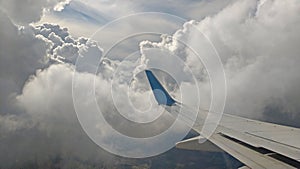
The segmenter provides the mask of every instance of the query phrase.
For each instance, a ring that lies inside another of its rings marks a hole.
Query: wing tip
[[[160,83],[158,79],[155,76],[151,70],[147,69],[146,68],[145,72],[149,83],[151,87],[153,93],[158,104],[163,105],[171,106],[176,102],[169,94]]]

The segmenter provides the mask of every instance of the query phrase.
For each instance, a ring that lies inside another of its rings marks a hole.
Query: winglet
[[[165,105],[170,106],[174,104],[176,102],[163,87],[158,80],[150,70],[145,70],[145,72],[151,87],[156,100],[157,101],[159,105]]]

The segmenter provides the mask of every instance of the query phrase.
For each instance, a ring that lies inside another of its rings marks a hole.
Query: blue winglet
[[[163,87],[158,80],[150,70],[145,70],[146,74],[147,77],[151,87],[156,100],[157,101],[159,105],[164,105],[171,106],[176,102]]]

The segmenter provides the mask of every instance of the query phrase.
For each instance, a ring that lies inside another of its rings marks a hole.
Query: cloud
[[[83,160],[93,164],[104,165],[113,165],[113,156],[105,152],[95,144],[88,138],[78,122],[76,114],[74,110],[72,96],[72,79],[74,71],[71,65],[63,64],[55,64],[43,70],[37,71],[36,75],[31,77],[25,84],[21,94],[17,96],[15,104],[22,108],[25,113],[20,115],[6,115],[0,116],[2,137],[1,138],[1,144],[0,148],[2,152],[9,148],[9,152],[2,158],[1,167],[11,167],[26,166],[26,163],[32,164],[36,163],[39,168],[49,163],[58,165],[63,168],[70,168],[77,163],[83,165]],[[93,76],[82,73],[82,78],[86,80]],[[59,163],[55,162],[55,158],[60,158]],[[22,138],[22,141],[18,140],[12,140],[15,138]],[[17,158],[18,165],[13,166]]]
[[[56,11],[62,11],[65,7],[67,5],[72,1],[70,0],[66,0],[62,1],[58,1],[58,4],[57,2],[53,9]]]
[[[44,67],[47,61],[45,55],[47,48],[47,46],[43,40],[36,38],[31,28],[29,27],[24,27],[20,28],[14,25],[6,15],[0,12],[0,24],[1,22],[0,31],[1,44],[0,49],[0,76],[1,80],[0,85],[0,90],[2,98],[0,112],[5,113],[12,97],[20,92],[23,86],[29,75],[33,74],[37,69]]]
[[[88,40],[88,38],[81,37],[77,38],[72,37],[69,33],[68,29],[67,28],[63,28],[58,25],[46,23],[32,28],[35,33],[36,37],[42,39],[50,46],[52,46],[47,49],[47,56],[53,61],[65,63],[69,63],[75,65],[76,60],[80,53],[86,57],[88,57],[86,52],[90,52],[91,53],[89,57],[93,57],[93,55],[100,56],[102,55],[102,49],[97,45],[95,41]]]
[[[228,88],[228,92],[227,111],[250,116],[257,116],[262,115],[267,106],[278,104],[276,100],[282,100],[281,106],[285,109],[282,113],[299,115],[299,106],[292,101],[300,97],[297,86],[300,82],[299,69],[296,65],[300,61],[298,56],[299,50],[296,44],[299,44],[299,17],[298,12],[300,5],[297,1],[282,2],[280,1],[267,1],[263,4],[253,1],[241,1],[225,9],[214,17],[207,18],[197,25],[212,40],[220,54],[226,69]],[[268,119],[268,117],[263,118]]]
[[[6,13],[15,23],[22,24],[26,24],[38,21],[40,20],[45,10],[56,10],[62,10],[64,5],[65,5],[71,1],[69,0],[41,0],[33,2],[34,1],[28,0],[11,0],[9,1],[1,0],[0,3],[1,8],[0,9]]]
[[[78,122],[73,107],[71,89],[72,76],[74,70],[69,66],[75,63],[80,51],[89,51],[90,47],[101,55],[101,49],[94,43],[85,38],[74,38],[69,35],[68,30],[57,25],[47,24],[39,26],[33,26],[29,25],[21,26],[16,25],[6,13],[0,10],[0,83],[0,92],[1,96],[0,107],[0,130],[1,134],[0,143],[1,152],[7,152],[0,154],[0,168],[18,168],[35,165],[41,168],[53,168],[53,164],[68,168],[73,168],[75,164],[83,165],[83,161],[89,160],[94,164],[99,164],[99,166],[110,165],[112,156],[96,146],[85,134]],[[59,76],[63,81],[58,83]]]
[[[0,36],[1,40],[0,53],[0,76],[1,80],[0,85],[0,91],[2,98],[0,104],[0,114],[10,113],[14,112],[8,112],[11,107],[16,107],[12,105],[15,96],[21,93],[23,87],[29,76],[35,74],[36,70],[46,68],[51,64],[57,62],[69,63],[74,64],[81,50],[91,51],[92,47],[94,48],[94,54],[101,55],[101,49],[98,49],[96,43],[90,41],[86,38],[76,38],[76,39],[69,35],[68,30],[57,25],[48,24],[44,24],[40,26],[32,27],[34,26],[25,26],[21,27],[14,25],[8,17],[2,12],[0,12]]]
[[[0,80],[1,78],[0,87],[1,98],[0,107],[0,114],[13,113],[17,114],[21,111],[13,105],[15,96],[20,93],[25,82],[30,75],[34,74],[36,70],[47,67],[49,59],[47,52],[52,44],[45,42],[44,39],[37,37],[34,28],[27,23],[35,22],[39,20],[44,10],[52,9],[56,4],[63,1],[58,1],[54,0],[48,1],[38,1],[33,3],[27,0],[21,1],[17,0],[7,1],[0,0],[0,36],[1,40],[0,53],[0,63],[1,69]],[[16,24],[21,24],[24,26],[19,26]],[[62,53],[62,49],[57,52]]]
[[[278,0],[272,1],[245,1],[241,0],[229,5],[225,8],[215,15],[207,17],[199,22],[187,22],[185,28],[176,32],[173,37],[180,40],[194,36],[193,32],[190,25],[194,25],[211,40],[218,52],[224,65],[226,74],[228,91],[226,107],[226,112],[256,118],[294,125],[299,117],[300,107],[296,100],[300,100],[299,86],[300,80],[299,71],[299,50],[298,46],[299,42],[299,12],[300,4],[296,1],[282,1]],[[199,77],[208,76],[201,70],[205,68],[195,64],[193,56],[190,52],[184,53],[188,50],[177,45],[174,41],[160,46],[153,42],[152,45],[166,49],[170,49],[174,52],[181,52],[181,57],[186,58],[186,63],[192,68],[198,68]],[[200,87],[205,88],[209,83],[205,78],[201,80]],[[273,116],[286,117],[284,122],[273,118]],[[272,116],[271,107],[274,111]]]
[[[85,86],[92,83],[93,78],[99,78],[93,74],[99,60],[102,56],[102,50],[97,43],[86,38],[75,38],[71,36],[66,28],[62,28],[58,25],[50,24],[46,24],[35,26],[20,27],[15,25],[3,13],[1,22],[5,23],[2,30],[10,30],[6,33],[0,34],[6,41],[1,54],[1,82],[1,86],[0,90],[3,94],[3,105],[0,116],[1,126],[1,132],[6,137],[1,139],[2,145],[0,147],[4,152],[8,147],[10,151],[1,163],[1,167],[16,167],[34,163],[38,161],[37,165],[41,167],[50,161],[51,162],[58,157],[62,158],[60,166],[70,168],[67,164],[90,160],[89,162],[94,164],[103,163],[103,159],[111,159],[112,156],[104,152],[88,139],[79,124],[74,110],[72,96],[72,78],[75,70],[74,65],[77,57],[84,58],[84,64],[77,67],[76,68],[82,79],[81,84],[83,87],[81,93],[84,95],[87,91]],[[168,116],[164,115],[162,119],[153,124],[138,127],[120,116],[116,117],[117,111],[113,105],[113,102],[107,97],[111,81],[110,77],[116,66],[119,62],[107,58],[100,66],[99,79],[99,102],[103,102],[104,113],[117,130],[132,136],[144,137],[146,135],[153,135],[161,132],[174,122]],[[133,91],[132,97],[140,107],[150,101],[141,99],[145,93]],[[110,140],[115,136],[108,132],[104,125],[100,124],[99,127],[103,133],[104,139]],[[125,103],[121,103],[124,108],[129,115],[134,116],[134,112],[129,111]],[[138,63],[127,62],[128,67],[136,66]],[[6,65],[20,64],[17,68]],[[14,166],[15,159],[18,158],[18,165]],[[18,140],[12,139],[22,137],[22,143]],[[142,119],[146,117],[140,114],[138,118]],[[144,132],[150,128],[153,132]],[[173,133],[177,134],[182,130],[178,130]],[[156,115],[149,112],[149,116]],[[35,154],[40,154],[37,158]],[[124,86],[123,90],[128,87]],[[30,44],[30,46],[23,45]]]

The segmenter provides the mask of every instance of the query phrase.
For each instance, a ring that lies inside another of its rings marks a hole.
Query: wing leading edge
[[[217,128],[212,136],[208,138],[201,137],[201,132],[206,116],[204,116],[211,112],[202,111],[193,125],[192,128],[200,134],[200,136],[190,139],[181,141],[176,144],[176,147],[179,148],[191,150],[210,151],[218,152],[223,150],[230,154],[247,166],[243,168],[257,168],[261,169],[270,168],[274,169],[291,168],[300,168],[300,129],[291,127],[258,121],[235,116],[227,114],[224,114]],[[174,104],[176,102],[168,93],[149,69],[145,71],[155,98],[158,104],[165,106],[167,111],[170,111],[169,107],[182,106],[181,104]],[[208,139],[205,143],[200,144],[201,139]],[[183,122],[189,123],[188,119]]]

